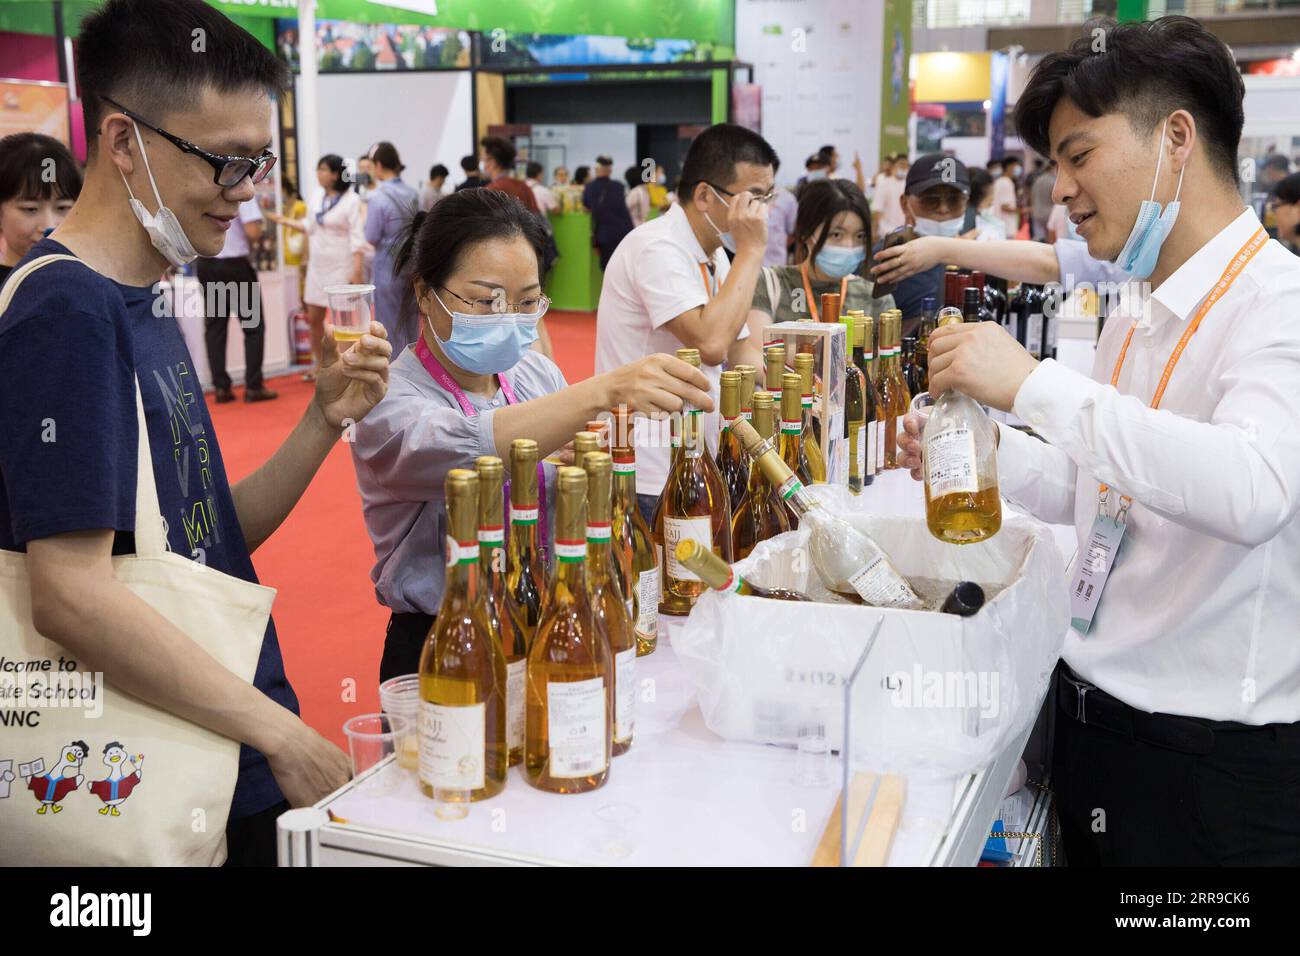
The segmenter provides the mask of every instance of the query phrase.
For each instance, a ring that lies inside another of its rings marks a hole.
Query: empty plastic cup
[[[379,692],[381,707],[385,713],[402,717],[409,722],[410,730],[397,740],[397,765],[405,770],[418,771],[419,761],[418,732],[418,714],[420,701],[419,676],[414,674],[391,678],[380,685]]]
[[[344,722],[343,729],[349,741],[353,775],[357,788],[371,795],[377,795],[394,790],[399,781],[398,775],[386,769],[374,770],[378,765],[396,752],[397,741],[414,731],[414,725],[406,717],[379,713],[355,716]]]

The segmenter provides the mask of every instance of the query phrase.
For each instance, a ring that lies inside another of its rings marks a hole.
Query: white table
[[[839,757],[833,757],[825,787],[800,787],[792,781],[797,756],[791,749],[724,741],[705,727],[692,690],[670,644],[681,619],[661,618],[660,649],[638,662],[638,682],[643,682],[632,751],[614,759],[607,785],[589,794],[562,796],[538,792],[512,767],[504,793],[473,806],[465,819],[445,822],[434,815],[432,801],[421,794],[414,773],[397,767],[391,760],[327,797],[310,810],[292,811],[281,818],[281,865],[808,865],[843,783]],[[891,851],[890,865],[975,865],[1029,735],[1028,729],[985,770],[962,777],[909,778],[903,818]],[[865,492],[881,514],[918,514],[923,506],[923,491],[905,472],[885,473]],[[1064,339],[1060,344],[1061,362],[1086,372],[1091,368],[1091,345]],[[596,813],[607,807],[633,815],[622,840],[614,842]],[[1053,526],[1057,542],[1067,560],[1076,547],[1073,527]],[[285,827],[306,831],[289,840]],[[389,790],[377,796],[367,792],[371,787]]]

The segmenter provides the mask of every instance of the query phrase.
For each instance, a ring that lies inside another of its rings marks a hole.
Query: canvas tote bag
[[[88,672],[73,654],[39,634],[33,625],[26,554],[0,550],[0,865],[219,865],[226,859],[225,828],[238,772],[239,743],[125,694]],[[156,489],[140,387],[136,381],[138,441],[135,554],[112,558],[116,578],[243,681],[253,680],[275,591],[226,574],[169,551]],[[2,315],[19,284],[36,269],[71,256],[45,256],[11,274],[0,297]]]

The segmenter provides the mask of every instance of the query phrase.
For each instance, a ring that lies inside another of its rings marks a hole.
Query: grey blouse
[[[467,418],[455,396],[442,389],[423,366],[413,349],[407,349],[391,363],[389,393],[356,427],[352,451],[365,522],[375,550],[376,563],[371,572],[379,602],[394,611],[437,614],[444,586],[446,520],[444,482],[449,469],[473,468],[476,457],[497,454],[492,430],[495,410],[508,404],[500,389],[493,398],[465,393],[478,414]],[[562,389],[568,384],[552,360],[532,350],[505,376],[521,403]],[[546,463],[547,500],[553,541],[555,466]]]

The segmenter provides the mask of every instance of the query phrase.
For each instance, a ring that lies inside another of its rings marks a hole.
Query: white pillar
[[[298,22],[300,65],[300,81],[296,103],[297,121],[297,151],[299,167],[299,195],[309,199],[314,183],[312,173],[320,157],[319,131],[315,0],[298,0]]]

